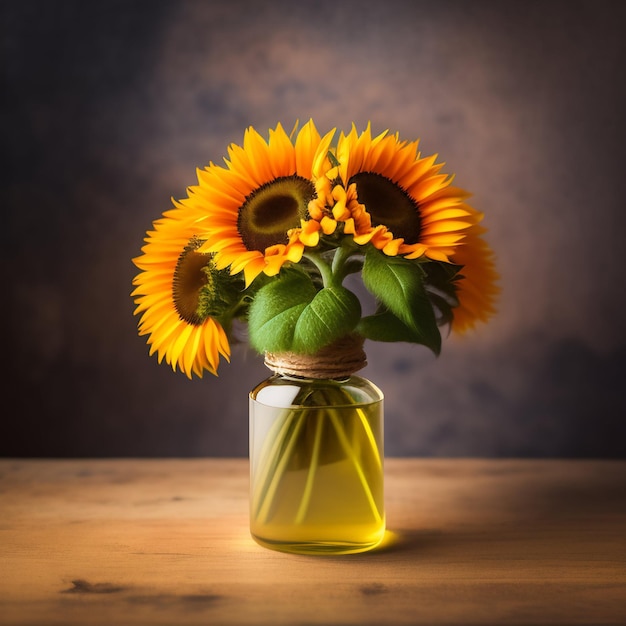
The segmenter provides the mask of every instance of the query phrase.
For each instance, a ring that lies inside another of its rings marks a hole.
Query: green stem
[[[375,520],[379,523],[382,519],[369,485],[358,458],[356,456],[350,442],[340,421],[338,418],[334,409],[330,409],[329,414],[334,426],[341,444],[347,456],[352,462],[357,473]]]
[[[288,444],[281,454],[279,461],[269,486],[262,496],[262,500],[258,516],[259,520],[266,521],[273,503],[276,491],[280,483],[292,453],[293,449],[297,442],[298,436],[306,418],[306,413],[303,413],[299,418],[289,438]]]
[[[382,461],[379,452],[378,446],[374,435],[370,425],[362,409],[358,408],[356,410],[359,417],[362,425],[372,449],[377,463],[377,468],[382,471]]]
[[[378,469],[382,469],[382,462],[377,443],[376,438],[372,430],[368,420],[363,410],[358,407],[354,407],[357,414],[375,457]],[[340,389],[342,395],[348,403],[353,401],[349,395]]]
[[[332,263],[332,272],[337,283],[340,285],[345,277],[344,267],[345,269],[345,264],[349,257],[353,255],[356,250],[355,244],[351,243],[346,239],[338,249],[335,252]]]
[[[281,419],[277,419],[270,430],[265,436],[263,446],[258,456],[258,467],[254,469],[255,482],[253,486],[254,492],[254,501],[252,509],[257,518],[260,510],[264,502],[264,496],[267,492],[269,483],[274,475],[276,466],[282,457],[279,454],[279,450],[288,437],[289,429],[293,430],[295,415],[293,410],[285,410]]]
[[[307,512],[313,488],[313,484],[319,461],[320,445],[321,445],[323,426],[323,415],[317,415],[317,421],[313,449],[311,461],[303,494],[300,503],[296,517],[296,524],[301,524]]]
[[[324,287],[328,287],[334,283],[333,274],[331,266],[318,254],[313,252],[306,252],[303,256],[312,262],[316,266],[319,271],[322,278],[323,283]]]

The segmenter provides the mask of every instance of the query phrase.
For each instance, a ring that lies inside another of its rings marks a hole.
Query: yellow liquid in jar
[[[344,554],[368,550],[381,543],[385,531],[382,432],[382,401],[367,404],[326,407],[306,407],[278,409],[255,403],[253,421],[251,425],[251,534],[259,544],[275,549],[302,554]]]

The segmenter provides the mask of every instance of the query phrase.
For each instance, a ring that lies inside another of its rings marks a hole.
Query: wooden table
[[[622,625],[626,623],[626,461],[386,459],[387,542],[375,552],[338,557],[286,555],[257,546],[248,534],[248,461],[243,459],[137,460],[15,460],[0,460],[0,625],[57,625],[314,624],[481,624]]]

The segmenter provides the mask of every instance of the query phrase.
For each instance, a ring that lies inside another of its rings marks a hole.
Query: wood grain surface
[[[248,530],[248,461],[243,459],[89,460],[0,460],[0,625],[268,624],[372,624],[477,624],[626,625],[626,461],[386,459],[387,542],[374,552],[339,557],[287,555],[262,548],[251,539]]]

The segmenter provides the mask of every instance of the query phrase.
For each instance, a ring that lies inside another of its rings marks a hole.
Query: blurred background
[[[370,119],[375,133],[388,129],[420,144],[423,154],[438,153],[458,185],[473,192],[472,205],[486,213],[487,239],[497,254],[502,290],[497,317],[465,338],[446,337],[441,357],[435,358],[425,348],[406,344],[366,344],[369,366],[362,372],[386,392],[386,455],[625,457],[626,289],[621,265],[626,234],[625,40],[626,2],[387,0],[378,3],[340,0],[254,2],[197,0],[1,0],[3,152],[1,252],[4,405],[0,449],[1,456],[247,456],[247,393],[269,373],[258,356],[240,345],[218,374],[191,381],[151,356],[136,327],[131,282],[146,229],[196,182],[195,169],[222,159],[230,142],[240,143],[249,124],[266,136],[268,128],[313,118],[319,130],[363,128]]]

